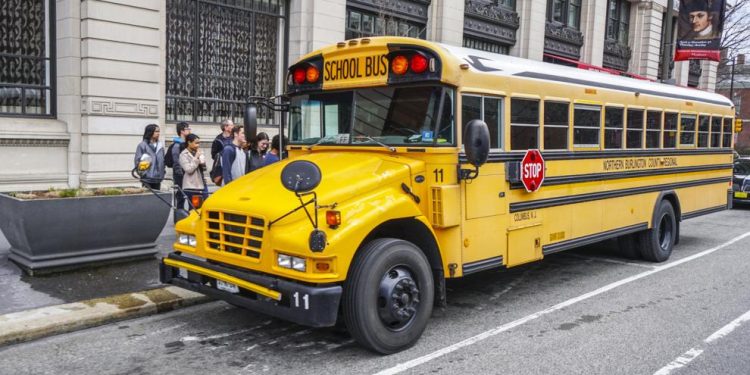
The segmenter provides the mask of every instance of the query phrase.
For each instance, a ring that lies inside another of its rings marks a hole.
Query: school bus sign
[[[520,169],[521,167],[521,180],[527,192],[533,192],[539,189],[544,181],[545,169],[545,162],[539,150],[535,149],[529,149],[526,153],[521,162]]]

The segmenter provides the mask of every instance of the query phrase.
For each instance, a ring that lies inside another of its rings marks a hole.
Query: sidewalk
[[[157,259],[166,256],[175,240],[174,227],[171,216],[157,240],[157,248],[158,252],[154,258],[114,264],[31,277],[24,274],[15,264],[8,260],[9,246],[4,236],[0,233],[0,315],[42,307],[111,296],[126,293],[143,291],[163,286],[159,281]]]

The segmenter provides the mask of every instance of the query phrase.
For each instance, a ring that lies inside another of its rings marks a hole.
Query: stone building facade
[[[735,144],[735,149],[742,155],[746,156],[750,155],[750,65],[746,59],[747,55],[741,54],[734,59],[734,74],[731,73],[732,67],[728,64],[722,67],[719,72],[719,78],[716,87],[716,92],[731,99],[735,105],[737,118],[743,119],[743,128],[742,132],[738,134]]]
[[[221,119],[231,117],[241,121],[242,103],[249,96],[273,96],[282,92],[285,67],[309,51],[353,37],[381,35],[405,35],[537,60],[573,65],[583,63],[657,79],[666,0],[108,0],[3,0],[0,4],[0,161],[0,191],[124,185],[135,184],[130,174],[135,148],[147,123],[161,124],[164,140],[170,143],[177,121],[188,121],[207,147],[218,132]],[[717,64],[706,62],[678,62],[670,69],[677,84],[714,91]],[[261,121],[269,133],[275,133],[280,116],[261,111]]]

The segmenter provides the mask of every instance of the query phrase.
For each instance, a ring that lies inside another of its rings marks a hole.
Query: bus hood
[[[328,152],[322,151],[298,157],[292,160],[308,160],[320,168],[322,177],[319,185],[313,190],[317,195],[319,205],[341,204],[353,198],[382,187],[405,183],[410,186],[411,174],[423,172],[424,165],[422,161],[395,155],[389,155],[376,152]],[[295,193],[284,188],[281,182],[281,171],[291,160],[288,159],[259,169],[232,182],[214,193],[204,204],[203,210],[213,210],[260,215],[270,222],[300,206],[300,202]],[[286,223],[307,218],[301,210],[280,222]],[[303,197],[304,202],[308,201],[311,197]]]

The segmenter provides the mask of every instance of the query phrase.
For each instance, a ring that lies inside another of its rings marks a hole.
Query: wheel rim
[[[672,234],[673,230],[672,223],[668,215],[663,215],[661,219],[659,226],[659,241],[661,249],[665,250],[669,249],[672,239]]]
[[[419,308],[420,299],[419,288],[409,269],[403,266],[395,266],[388,270],[382,277],[379,288],[378,301],[378,313],[382,323],[389,329],[395,331],[403,329],[413,321]]]

